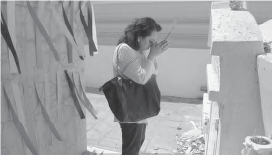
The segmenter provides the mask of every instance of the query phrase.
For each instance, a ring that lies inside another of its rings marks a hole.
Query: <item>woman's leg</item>
[[[139,155],[139,152],[144,141],[145,137],[146,124],[144,123],[139,124],[135,123],[120,123],[121,128],[122,132],[122,155]]]

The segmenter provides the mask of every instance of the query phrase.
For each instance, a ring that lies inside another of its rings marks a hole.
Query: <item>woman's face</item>
[[[152,31],[151,35],[144,37],[140,37],[139,40],[139,48],[140,46],[139,51],[141,52],[145,50],[149,49],[149,48],[151,45],[151,43],[157,40],[158,32],[154,30],[155,31]]]

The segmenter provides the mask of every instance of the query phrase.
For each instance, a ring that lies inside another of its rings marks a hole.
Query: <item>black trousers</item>
[[[143,143],[145,139],[146,123],[139,123],[141,124],[133,123],[120,123],[121,128],[122,132],[122,155],[139,155],[140,150]]]

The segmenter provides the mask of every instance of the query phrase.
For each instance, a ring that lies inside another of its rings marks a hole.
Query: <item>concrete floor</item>
[[[200,125],[201,121],[201,116],[202,106],[201,102],[195,100],[195,103],[181,103],[182,99],[166,97],[163,97],[161,104],[161,111],[158,116],[148,119],[148,123],[146,131],[146,139],[141,149],[141,154],[152,154],[161,153],[172,154],[173,152],[178,146],[176,143],[176,136],[181,134],[193,128],[193,127],[190,121],[194,121],[196,125]],[[121,152],[122,144],[122,139],[120,126],[117,122],[113,122],[113,115],[110,110],[106,99],[104,95],[92,93],[88,93],[87,96],[95,108],[98,113],[99,120],[95,120],[87,111],[86,117],[87,119],[87,143],[88,147],[94,147],[116,152]]]

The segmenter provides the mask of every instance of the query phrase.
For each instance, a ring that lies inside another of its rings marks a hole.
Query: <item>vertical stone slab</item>
[[[54,21],[49,5],[51,5],[49,1],[43,2],[44,5],[43,10],[37,10],[40,2],[36,1],[30,1],[31,5],[35,11],[59,54],[61,62],[57,62],[46,42],[35,25],[33,20],[26,6],[26,2],[22,1],[16,1],[14,7],[16,11],[11,17],[7,15],[7,6],[9,2],[1,2],[1,8],[5,18],[14,20],[16,22],[11,29],[12,33],[16,40],[15,48],[18,49],[18,55],[22,71],[21,75],[10,73],[9,51],[3,38],[1,38],[1,69],[1,77],[2,82],[9,81],[16,84],[11,86],[14,91],[7,92],[12,96],[20,94],[23,96],[15,96],[13,103],[20,121],[24,122],[25,129],[35,147],[40,155],[64,155],[68,154],[75,155],[80,155],[87,149],[86,126],[86,120],[80,118],[75,108],[70,90],[63,70],[73,70],[77,73],[83,74],[85,65],[83,61],[78,59],[78,54],[73,50],[71,55],[74,62],[68,65],[67,48],[65,38],[59,26]],[[32,154],[25,145],[19,133],[14,125],[13,119],[10,114],[6,99],[2,92],[1,103],[1,154],[6,155],[15,155],[20,154],[24,155]],[[52,132],[41,110],[41,106],[38,102],[38,97],[35,91],[34,79],[36,80],[37,88],[44,105],[45,109],[56,129],[59,133],[63,141],[58,141]],[[84,30],[81,24],[75,19],[72,24],[74,27],[74,32],[79,46],[83,49],[83,36]],[[61,2],[52,2],[58,9],[58,14],[62,17]],[[74,14],[71,16],[78,17],[79,12],[74,8]],[[78,88],[78,74],[75,81]],[[85,113],[85,109],[82,105],[83,112]],[[36,49],[37,41],[39,47]],[[42,64],[38,63],[42,60]],[[39,56],[36,56],[38,52]]]
[[[265,135],[269,137],[272,137],[272,112],[271,114],[272,108],[272,84],[272,54],[270,53],[271,54],[262,55],[258,56],[258,73],[260,84],[260,88],[262,105],[262,109],[263,119],[265,131]]]
[[[230,3],[228,1],[224,1],[222,2],[213,2],[211,5],[211,10],[216,9],[230,9],[229,6]],[[208,47],[211,47],[211,37],[212,27],[211,29],[212,22],[212,18],[210,18],[209,27],[208,37],[207,44]],[[243,2],[243,6],[241,6],[245,9],[247,8],[246,3],[247,2]]]
[[[224,155],[230,155],[239,154],[242,149],[242,144],[246,136],[255,134],[260,135],[264,134],[259,86],[259,82],[257,70],[257,61],[256,57],[260,54],[263,54],[262,37],[258,26],[253,16],[248,11],[233,11],[229,9],[213,9],[211,12],[212,24],[211,26],[212,30],[211,43],[212,41],[211,55],[215,56],[219,56],[219,62],[214,61],[220,68],[219,77],[219,83],[220,87],[219,91],[212,96],[210,96],[210,100],[218,103],[219,107],[220,129],[218,141],[218,146],[220,149],[215,154]],[[218,67],[212,66],[216,69]]]
[[[272,138],[272,116],[271,114],[272,106],[271,102],[272,100],[271,96],[272,92],[272,53],[262,55],[258,56],[257,64],[258,68],[258,75],[260,83],[260,91],[261,95],[262,107],[263,118],[265,130],[265,135]],[[272,24],[272,19],[271,19],[260,25],[259,26],[262,33],[263,41],[266,42],[271,42],[270,45],[271,50],[272,48],[272,28],[271,30]]]

